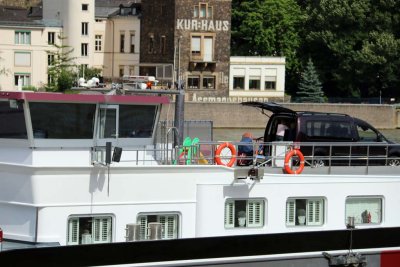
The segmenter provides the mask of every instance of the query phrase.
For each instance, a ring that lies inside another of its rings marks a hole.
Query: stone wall
[[[243,106],[238,103],[205,103],[187,102],[185,105],[185,120],[212,120],[215,128],[264,128],[268,120],[268,116],[263,115],[259,109]],[[344,113],[364,120],[379,129],[389,129],[400,128],[400,113],[394,106],[388,105],[364,105],[342,104],[297,104],[291,103],[289,104],[281,104],[286,107],[298,111],[308,111],[329,112]],[[164,107],[162,115],[162,119],[166,119],[173,120],[174,116],[174,105],[173,103]],[[271,113],[267,112],[268,115]]]

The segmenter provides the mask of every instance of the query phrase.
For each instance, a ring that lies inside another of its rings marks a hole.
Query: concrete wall
[[[185,102],[185,120],[213,120],[215,128],[263,128],[269,120],[268,116],[261,114],[260,110],[255,108],[243,106],[238,103],[207,103]],[[344,113],[365,120],[377,128],[382,129],[389,129],[400,128],[400,113],[394,106],[386,105],[363,105],[341,104],[299,104],[289,103],[282,106],[298,111],[308,111],[329,112]],[[174,120],[174,105],[173,103],[163,109],[162,119]]]

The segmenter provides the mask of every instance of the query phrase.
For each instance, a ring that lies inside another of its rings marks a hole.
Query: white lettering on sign
[[[229,21],[215,20],[216,21],[208,20],[199,20],[181,19],[177,19],[176,28],[178,30],[183,30],[200,31],[198,30],[205,31],[212,31],[210,32],[219,31],[228,31],[230,25]]]

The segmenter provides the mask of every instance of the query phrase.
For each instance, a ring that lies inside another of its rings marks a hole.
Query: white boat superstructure
[[[303,172],[295,175],[285,174],[282,170],[286,164],[295,170],[296,160],[286,160],[285,155],[299,144],[289,143],[252,143],[255,151],[264,146],[272,146],[274,153],[260,158],[255,152],[251,165],[238,166],[236,149],[245,143],[229,142],[226,146],[229,153],[224,150],[219,153],[218,148],[226,143],[189,139],[180,148],[159,142],[156,133],[162,104],[169,101],[166,97],[144,96],[71,95],[42,93],[0,92],[0,224],[7,242],[2,248],[12,249],[16,241],[34,246],[91,244],[159,239],[172,239],[343,230],[351,224],[359,229],[400,227],[400,215],[397,211],[400,200],[400,167],[384,165],[386,158],[349,155],[338,159],[340,167],[332,163],[322,167],[312,165],[313,158],[306,158]],[[338,144],[334,146],[357,146],[357,144]],[[160,139],[167,141],[168,135]]]

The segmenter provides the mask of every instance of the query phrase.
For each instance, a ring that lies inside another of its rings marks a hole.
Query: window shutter
[[[248,219],[248,227],[261,227],[263,224],[263,202],[259,200],[254,200],[256,201],[248,201],[248,213],[247,215]]]
[[[234,202],[232,201],[227,201],[225,204],[225,227],[228,228],[233,228],[234,226]]]
[[[111,218],[104,218],[102,219],[101,220],[101,241],[105,243],[110,242],[111,242]]]
[[[320,225],[322,224],[323,206],[323,201],[321,200],[309,200],[307,206],[307,225]]]
[[[162,225],[162,239],[170,239],[177,238],[176,223],[177,217],[173,215],[169,215],[165,216],[159,216],[159,221]]]
[[[289,200],[287,201],[286,210],[286,225],[290,226],[294,226],[295,224],[295,201],[293,200]]]
[[[68,224],[68,245],[78,245],[79,243],[79,219],[77,218],[73,218],[75,219],[70,219]]]
[[[194,52],[200,52],[201,50],[201,38],[197,36],[193,36],[191,39],[191,51]]]
[[[148,227],[147,226],[147,216],[140,216],[139,220],[140,228],[140,240],[146,240],[148,238],[147,231]]]
[[[93,243],[99,243],[101,242],[100,233],[100,219],[98,218],[93,218],[92,223],[92,237]]]

